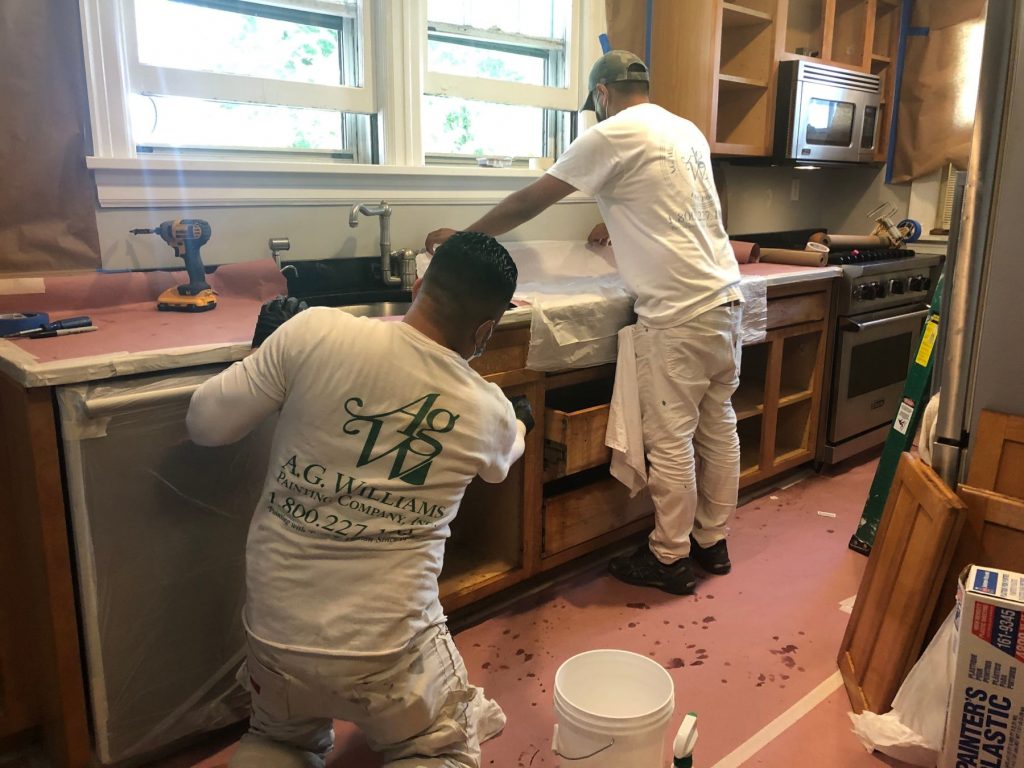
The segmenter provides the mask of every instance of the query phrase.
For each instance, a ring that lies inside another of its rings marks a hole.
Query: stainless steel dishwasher
[[[58,396],[90,705],[97,755],[103,765],[147,754],[181,739],[238,721],[247,716],[247,697],[233,677],[243,657],[244,564],[246,531],[263,482],[274,424],[273,418],[237,444],[218,448],[199,447],[188,439],[184,419],[191,393],[222,366],[59,387]]]

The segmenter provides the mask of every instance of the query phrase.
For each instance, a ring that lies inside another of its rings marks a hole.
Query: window
[[[341,90],[338,86],[362,87],[359,8],[354,0],[319,3],[320,12],[274,7],[236,0],[133,0],[128,7],[132,93],[130,97],[131,129],[138,146],[157,147],[333,151],[354,156],[358,123],[345,111],[361,106],[371,112],[372,102]]]
[[[603,29],[604,0],[300,0],[80,0],[94,151],[87,164],[96,172],[101,206],[168,205],[183,200],[206,206],[248,201],[302,205],[337,200],[381,186],[393,199],[423,199],[424,189],[456,190],[460,199],[479,199],[521,186],[528,171],[488,172],[486,180],[474,170],[421,168],[425,165],[476,166],[475,155],[513,156],[522,167],[530,157],[555,158],[571,138],[582,97],[579,85],[598,50],[597,32]],[[385,173],[370,170],[374,164],[393,166]],[[273,182],[255,174],[275,174]]]
[[[573,116],[579,105],[574,80],[573,54],[578,43],[573,0],[506,0],[500,3],[483,3],[472,0],[427,0],[427,69],[422,116],[423,146],[430,159],[442,160],[459,155],[493,155],[519,157],[556,156],[569,141]]]

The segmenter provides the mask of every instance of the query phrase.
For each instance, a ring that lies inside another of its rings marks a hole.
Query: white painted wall
[[[372,256],[378,253],[378,228],[376,219],[362,218],[358,228],[348,228],[348,206],[268,206],[254,207],[149,210],[105,208],[96,211],[104,267],[111,269],[131,269],[182,266],[170,249],[157,236],[130,236],[129,229],[154,225],[165,219],[195,216],[210,221],[214,234],[202,254],[207,265],[269,257],[268,238],[289,237],[293,247],[285,258],[298,260]],[[884,199],[894,201],[902,218],[908,210],[910,186],[885,186],[883,169],[872,168],[826,169],[805,172],[787,168],[728,166],[726,172],[729,232],[738,233],[821,227],[841,233],[867,233],[873,226],[864,214]],[[489,209],[489,205],[447,203],[395,205],[391,221],[391,248],[420,248],[428,231],[442,226],[465,227]],[[502,240],[583,239],[600,218],[595,204],[585,200],[559,203],[534,220],[504,236]],[[792,181],[799,181],[799,200],[791,200]]]

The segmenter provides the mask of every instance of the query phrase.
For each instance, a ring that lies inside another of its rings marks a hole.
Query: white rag
[[[614,386],[604,444],[612,450],[610,473],[629,489],[630,497],[634,497],[647,486],[648,482],[634,341],[634,324],[618,330],[618,352]]]

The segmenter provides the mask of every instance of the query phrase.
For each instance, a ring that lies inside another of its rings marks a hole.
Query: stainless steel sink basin
[[[340,310],[358,317],[371,317],[376,318],[383,317],[404,316],[411,306],[411,302],[377,302],[373,303],[336,307]]]

